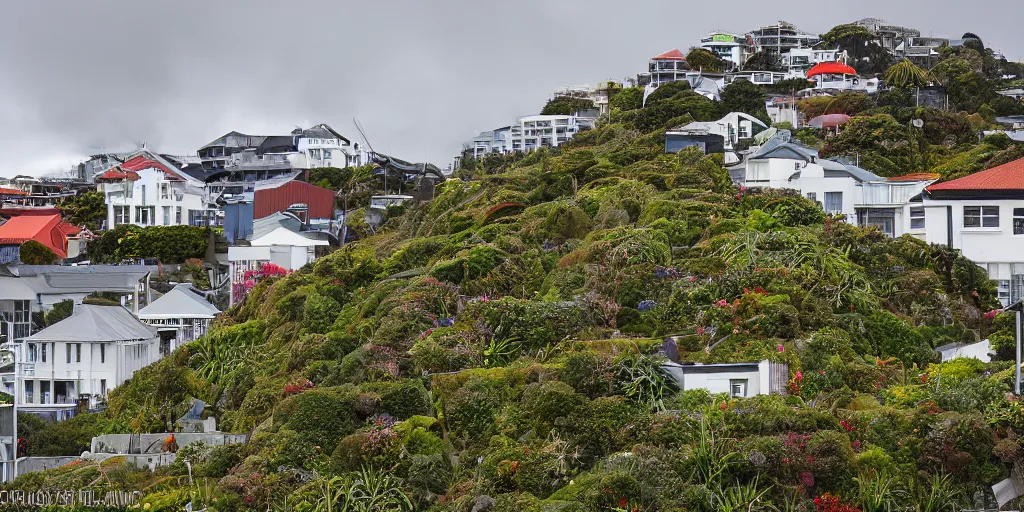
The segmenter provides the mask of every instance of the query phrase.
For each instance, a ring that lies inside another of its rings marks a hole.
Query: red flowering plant
[[[314,386],[310,380],[306,379],[300,379],[300,380],[291,384],[287,385],[284,389],[284,396],[288,396],[300,393],[305,390],[312,389]]]
[[[829,493],[826,493],[814,499],[815,508],[816,512],[862,512],[856,507],[849,504],[842,503],[838,497]]]

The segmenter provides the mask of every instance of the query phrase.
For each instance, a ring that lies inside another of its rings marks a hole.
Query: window
[[[34,385],[34,381],[30,380],[26,380],[24,384],[25,392],[25,403],[32,403],[33,401]]]
[[[146,204],[147,197],[146,196],[146,185],[142,184],[144,185],[141,185],[141,196],[142,204]]]
[[[16,300],[14,303],[14,339],[19,339],[27,337],[31,335],[31,319],[30,302],[27,300]]]
[[[105,361],[105,344],[100,343],[102,344],[99,345],[100,349],[100,354],[101,364],[106,362]]]
[[[114,206],[114,222],[115,226],[118,225],[131,224],[130,211],[130,206]]]
[[[843,206],[843,192],[825,192],[825,199],[824,208],[826,212],[833,213],[838,213],[842,212]]]
[[[69,343],[65,343],[66,349],[66,362],[71,364],[72,360],[72,345],[74,344]]]
[[[160,191],[161,199],[168,199],[169,197],[169,184],[165,183],[161,183],[160,186]]]
[[[921,207],[910,207],[910,229],[925,229],[925,210],[923,206]]]
[[[964,207],[963,214],[963,226],[966,228],[992,227],[999,227],[999,206],[975,206],[973,207]]]
[[[748,379],[730,379],[730,396],[735,397],[747,397],[747,387]]]
[[[332,151],[329,149],[324,149],[323,152],[323,159],[327,160],[332,158]]]
[[[739,125],[738,137],[741,139],[745,139],[750,137],[750,131],[751,123],[746,121],[741,121]]]
[[[81,362],[82,343],[78,343],[76,345],[75,343],[76,351],[76,362]]]
[[[42,343],[40,349],[40,361],[45,363],[47,360],[47,343]]]
[[[817,199],[816,192],[808,192],[806,195],[809,200],[813,202],[817,203]]]
[[[163,213],[163,225],[168,226],[166,225],[170,225],[170,217],[171,207],[169,206],[164,206],[162,207]]]
[[[36,362],[38,354],[37,351],[37,344],[28,344],[28,362]]]
[[[1024,234],[1024,208],[1013,208],[1013,231],[1014,235],[1020,235]]]
[[[100,379],[100,390],[99,390],[101,395],[106,396],[107,392],[106,379]]]
[[[1009,305],[1011,297],[1011,280],[998,280],[997,283],[998,287],[997,296],[998,300],[1005,306]]]
[[[319,160],[320,158],[320,150],[318,149],[309,149],[310,157],[311,158],[315,160]]]
[[[139,225],[151,225],[154,221],[153,217],[155,216],[151,208],[156,208],[154,207],[137,206],[135,212],[135,223]]]
[[[176,207],[175,220],[175,225],[181,225],[182,221],[182,209],[181,205]]]

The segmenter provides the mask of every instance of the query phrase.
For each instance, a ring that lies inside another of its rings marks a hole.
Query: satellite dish
[[[924,121],[920,119],[915,119],[911,122],[913,126],[920,129],[924,126]]]

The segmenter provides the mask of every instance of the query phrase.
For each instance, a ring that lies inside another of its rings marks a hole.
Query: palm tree
[[[885,82],[889,87],[902,88],[917,88],[927,86],[930,82],[928,73],[908,60],[903,60],[889,68],[885,73],[884,78]]]

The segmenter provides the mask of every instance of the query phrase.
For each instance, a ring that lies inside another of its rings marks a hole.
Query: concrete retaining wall
[[[94,437],[91,446],[91,453],[128,454],[151,454],[164,452],[164,443],[171,434],[167,433],[157,434],[108,434]],[[175,433],[174,436],[179,447],[184,447],[197,441],[211,446],[217,446],[233,444],[244,444],[248,437],[244,434],[230,434],[210,432],[206,433]]]

